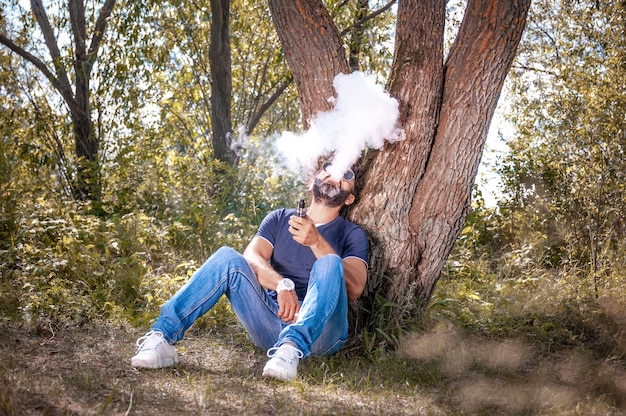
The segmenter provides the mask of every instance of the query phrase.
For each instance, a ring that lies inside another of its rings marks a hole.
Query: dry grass
[[[622,357],[595,358],[592,351],[572,350],[549,353],[521,339],[497,339],[468,335],[449,327],[405,337],[397,354],[385,355],[374,362],[344,353],[333,357],[308,359],[302,362],[297,380],[290,384],[263,379],[260,375],[266,359],[263,352],[250,343],[237,326],[220,329],[201,327],[191,330],[178,348],[181,362],[176,368],[152,371],[134,370],[128,365],[139,331],[122,324],[102,324],[80,330],[52,332],[51,327],[41,326],[35,330],[3,320],[0,330],[0,414],[7,415],[197,415],[462,415],[626,415],[626,374]]]
[[[0,338],[0,415],[85,415],[102,414],[111,415],[198,414],[215,415],[234,414],[243,415],[306,414],[353,415],[413,414],[416,409],[425,409],[424,414],[446,414],[445,408],[433,403],[426,394],[400,395],[379,385],[363,390],[350,389],[342,380],[341,371],[328,375],[313,370],[322,380],[312,379],[307,369],[320,366],[328,371],[328,361],[314,359],[302,363],[300,376],[295,383],[284,383],[263,379],[260,375],[266,359],[264,353],[249,343],[238,341],[239,334],[218,337],[214,334],[197,334],[192,331],[179,346],[180,363],[176,368],[152,371],[130,369],[129,362],[138,333],[123,325],[115,326],[106,324],[80,331],[63,331],[53,334],[46,328],[32,331],[4,323]],[[374,366],[360,371],[376,372]]]
[[[593,352],[573,348],[553,353],[541,352],[520,339],[485,339],[475,336],[461,336],[453,329],[440,329],[426,334],[417,334],[404,338],[401,350],[403,354],[423,362],[437,360],[440,364],[443,377],[451,381],[449,406],[464,414],[543,415],[617,415],[626,412],[626,373],[622,359],[598,359],[593,356]]]

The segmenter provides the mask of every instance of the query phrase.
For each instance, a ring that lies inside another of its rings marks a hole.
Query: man
[[[213,307],[223,294],[227,296],[236,315],[257,346],[266,350],[269,358],[262,375],[287,381],[295,380],[299,359],[313,355],[331,354],[339,350],[347,340],[348,328],[347,316],[348,300],[357,299],[364,289],[367,275],[368,241],[363,229],[339,216],[341,208],[354,202],[356,191],[355,173],[350,169],[338,180],[330,176],[327,162],[315,178],[312,187],[312,202],[304,217],[297,216],[294,209],[281,209],[271,212],[262,222],[256,235],[245,250],[243,256],[230,248],[223,247],[208,259],[184,286],[162,307],[160,315],[148,333],[137,340],[138,349],[130,364],[136,368],[160,368],[175,365],[178,361],[174,344],[182,339],[185,332],[196,320]]]

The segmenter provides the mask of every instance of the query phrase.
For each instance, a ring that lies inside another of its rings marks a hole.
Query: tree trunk
[[[75,198],[81,200],[100,201],[100,186],[98,152],[99,148],[99,138],[94,134],[90,106],[90,75],[92,66],[85,41],[87,36],[84,4],[82,0],[70,0],[68,4],[75,46],[74,70],[75,74],[75,91],[70,110],[72,120],[74,125],[75,145],[75,152],[77,159],[77,176],[74,190]]]
[[[88,110],[82,109],[78,111],[71,111],[71,117],[74,125],[75,147],[75,154],[77,158],[77,170],[75,183],[73,185],[74,198],[78,200],[90,200],[96,202],[100,202],[101,192],[98,155],[99,145],[99,141],[93,130],[93,126]]]
[[[211,94],[211,118],[213,137],[213,153],[214,158],[232,165],[236,164],[237,160],[236,154],[230,147],[232,139],[232,126],[231,109],[232,87],[231,61],[229,16],[230,12],[230,0],[211,0],[211,40],[209,50],[209,59],[212,83]]]
[[[525,26],[531,0],[469,0],[461,27],[446,62],[444,88],[441,96],[442,104],[437,128],[424,175],[420,180],[414,196],[409,214],[410,227],[415,236],[419,254],[413,259],[417,270],[413,294],[424,304],[430,297],[448,256],[462,228],[470,209],[471,191],[479,165],[488,131],[506,75],[512,63]],[[412,294],[404,288],[406,279],[401,278],[392,284],[389,292],[391,299],[401,301]]]
[[[371,242],[370,268],[366,296],[362,300],[366,309],[370,309],[374,300],[373,295],[380,294],[388,300],[405,305],[412,303],[416,295],[419,299],[423,294],[416,291],[421,282],[417,267],[423,249],[416,230],[411,226],[410,213],[420,180],[424,175],[439,121],[444,74],[443,50],[445,12],[445,0],[402,1],[398,10],[396,42],[393,65],[389,81],[390,92],[400,103],[400,122],[406,133],[406,140],[385,148],[375,154],[364,179],[364,185],[359,202],[352,213],[352,219],[367,229]],[[423,235],[422,239],[430,239],[430,235]]]
[[[335,24],[321,0],[269,0],[269,5],[273,21],[285,53],[287,61],[292,72],[299,94],[304,126],[308,127],[311,120],[318,112],[331,110],[332,105],[327,99],[335,95],[332,83],[336,75],[340,73],[348,73],[349,69],[341,37]]]
[[[388,84],[389,92],[400,102],[400,122],[406,133],[406,140],[365,155],[361,178],[364,182],[359,200],[351,213],[351,219],[363,226],[370,236],[371,248],[368,285],[360,303],[363,311],[370,310],[376,293],[414,313],[420,312],[430,298],[441,271],[469,212],[471,192],[489,127],[502,86],[524,28],[531,0],[469,0],[461,27],[445,64],[443,58],[445,0],[404,0],[399,2],[394,57]],[[272,14],[299,91],[304,114],[309,115],[328,109],[327,99],[334,75],[346,70],[346,54],[338,45],[336,32],[320,0],[294,1],[269,0]]]

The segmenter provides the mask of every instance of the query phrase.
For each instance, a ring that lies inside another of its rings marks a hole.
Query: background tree
[[[150,18],[150,25],[163,36],[166,47],[161,52],[162,56],[157,57],[158,72],[165,76],[152,86],[156,90],[165,91],[166,101],[162,103],[164,121],[186,132],[191,141],[201,140],[206,149],[212,149],[212,158],[234,165],[237,157],[231,147],[240,129],[250,135],[258,126],[264,116],[268,120],[261,123],[259,136],[265,136],[283,123],[292,123],[298,112],[290,109],[288,103],[293,99],[295,92],[288,91],[291,79],[273,30],[266,7],[248,4],[240,1],[208,1],[195,3],[190,8],[178,0],[154,5],[155,9]],[[177,56],[170,55],[167,50],[177,50]],[[166,11],[160,14],[156,10]],[[190,140],[180,140],[184,143]]]
[[[268,137],[278,129],[289,128],[299,120],[299,110],[293,104],[295,93],[266,6],[231,0],[229,17],[231,50],[230,76],[222,77],[212,71],[209,56],[213,41],[211,3],[207,0],[188,5],[179,0],[138,5],[130,3],[112,17],[110,41],[116,47],[103,50],[100,68],[95,100],[100,128],[104,136],[102,148],[103,189],[107,212],[126,213],[147,207],[153,214],[182,210],[209,209],[211,197],[225,197],[226,190],[234,191],[233,186],[248,186],[231,176],[238,175],[232,164],[215,156],[215,148],[221,146],[232,156],[235,149],[252,163],[257,153],[266,151],[255,142],[243,149],[237,146],[238,133],[224,135],[216,133],[212,103],[221,84],[232,84],[232,95],[219,94],[232,119],[220,121],[238,131],[255,132],[254,137]],[[225,142],[216,146],[215,138],[222,138]],[[234,202],[222,209],[227,210],[235,206]],[[220,181],[216,175],[221,172],[224,178]],[[232,199],[242,201],[240,194]],[[242,168],[242,178],[247,174]]]
[[[236,153],[229,147],[233,136],[231,121],[232,78],[231,67],[230,34],[230,0],[211,0],[211,41],[209,47],[209,62],[212,76],[211,109],[213,132],[214,157],[220,160],[232,164],[236,163]]]
[[[40,0],[30,0],[31,9],[39,27],[48,51],[48,57],[43,57],[37,47],[38,38],[34,34],[23,41],[12,39],[7,32],[0,33],[0,43],[14,52],[34,66],[47,78],[66,104],[72,121],[75,142],[74,151],[76,158],[76,175],[71,184],[75,198],[99,201],[100,196],[98,152],[99,148],[99,138],[93,130],[90,100],[90,86],[91,72],[97,57],[106,29],[109,17],[115,4],[115,0],[106,0],[98,12],[97,18],[90,22],[93,26],[91,38],[88,45],[87,24],[87,16],[93,15],[87,13],[84,2],[77,0],[69,0],[66,7],[69,14],[69,21],[60,17],[53,22],[59,25],[54,26]],[[71,38],[73,45],[58,44],[61,33]],[[73,86],[70,80],[70,67],[73,71]],[[22,20],[28,22],[29,18],[23,15]]]
[[[368,293],[379,293],[389,301],[405,306],[415,305],[423,307],[431,295],[444,264],[469,212],[471,191],[489,126],[505,78],[524,28],[530,0],[469,1],[459,30],[448,56],[444,58],[445,1],[437,0],[424,1],[403,1],[398,4],[394,59],[388,82],[388,91],[400,101],[401,123],[408,136],[404,141],[367,154],[363,188],[360,200],[350,216],[367,229],[372,240]],[[338,73],[349,71],[345,50],[334,22],[321,1],[269,1],[272,16],[299,91],[304,121],[319,111],[329,110],[327,98],[333,95],[332,81]]]

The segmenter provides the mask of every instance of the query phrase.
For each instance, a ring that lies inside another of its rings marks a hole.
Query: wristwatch
[[[285,278],[281,280],[280,280],[276,288],[276,293],[279,293],[284,290],[291,291],[295,290],[295,285],[294,283],[291,279]]]

